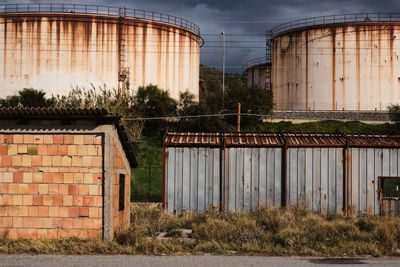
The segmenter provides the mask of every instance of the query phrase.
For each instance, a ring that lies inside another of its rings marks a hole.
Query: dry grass
[[[268,207],[264,207],[253,213],[220,213],[212,209],[200,215],[188,211],[176,216],[163,211],[158,205],[134,205],[132,211],[132,225],[128,230],[116,233],[114,242],[108,244],[100,240],[93,240],[89,241],[76,239],[52,240],[10,240],[6,238],[0,238],[0,253],[54,253],[77,254],[166,254],[209,253],[220,254],[289,255],[338,256],[357,256],[361,255],[384,256],[400,256],[400,217],[378,217],[374,216],[350,217],[339,215],[320,216],[308,211],[297,208],[279,209]],[[180,229],[192,229],[192,238],[183,238]],[[160,233],[164,233],[164,237],[160,238]]]

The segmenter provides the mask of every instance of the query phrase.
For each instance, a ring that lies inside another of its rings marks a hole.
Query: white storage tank
[[[87,88],[105,86],[109,89],[114,88],[135,90],[137,87],[152,84],[170,92],[171,96],[177,99],[180,93],[188,91],[197,97],[199,85],[199,66],[200,32],[198,27],[189,21],[168,15],[133,9],[101,6],[64,4],[12,4],[8,5],[0,5],[0,97],[11,95],[24,88],[30,87],[44,90],[47,94],[66,94],[74,87]]]
[[[271,61],[266,58],[267,57],[264,57],[260,58],[256,58],[251,60],[244,64],[244,72],[246,73],[247,81],[247,87],[257,86],[258,87],[266,89],[270,89],[271,79]]]
[[[289,110],[386,110],[389,105],[400,103],[400,14],[355,14],[351,15],[340,15],[309,18],[280,25],[272,29],[272,85],[276,109]]]

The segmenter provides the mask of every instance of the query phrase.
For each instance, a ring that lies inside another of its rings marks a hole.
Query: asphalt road
[[[255,266],[277,266],[281,267],[292,266],[373,266],[400,266],[400,259],[390,258],[374,259],[376,258],[322,258],[300,257],[261,257],[255,256],[251,257],[247,256],[75,256],[53,255],[0,255],[0,266],[37,266],[41,267],[54,266],[83,266],[87,267],[92,266],[116,266],[120,267],[125,266],[179,266],[202,267],[221,266],[232,267]]]

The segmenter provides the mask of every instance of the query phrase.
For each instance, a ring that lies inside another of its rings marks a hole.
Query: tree
[[[163,117],[170,116],[175,116],[177,108],[177,102],[169,96],[169,93],[160,89],[157,86],[151,85],[144,87],[139,87],[137,92],[133,99],[133,104],[134,112],[139,116],[145,118]],[[167,121],[163,119],[158,119],[156,120],[146,120],[144,124],[144,134],[150,136],[154,134],[162,135],[165,130],[167,126]]]
[[[228,112],[237,113],[238,102],[241,104],[241,113],[262,114],[270,114],[273,108],[273,95],[271,90],[268,90],[255,86],[248,88],[242,85],[237,86],[228,88],[227,93],[225,99],[225,106]],[[243,129],[251,130],[257,128],[262,121],[262,116],[246,116],[241,121],[241,125]],[[235,125],[236,123],[236,117],[229,117],[227,120],[230,124]]]
[[[45,96],[45,92],[31,88],[25,88],[19,91],[17,95],[9,96],[4,99],[0,99],[0,107],[4,108],[21,107],[54,107],[56,102],[54,98],[47,99]]]
[[[105,86],[103,87],[88,89],[89,90],[83,89],[75,88],[70,91],[68,95],[64,96],[57,96],[56,101],[58,107],[69,108],[94,108],[105,109],[112,114],[116,114],[121,116],[124,118],[128,118],[137,117],[133,108],[133,95],[119,92],[115,89],[109,91]],[[125,127],[127,133],[131,139],[136,139],[141,136],[143,128],[143,122],[136,120],[124,120],[120,123]]]
[[[395,122],[398,123],[400,122],[400,105],[396,104],[398,105],[392,105],[388,106],[389,114],[389,116],[390,120]]]

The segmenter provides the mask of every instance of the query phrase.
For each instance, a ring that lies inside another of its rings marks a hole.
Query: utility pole
[[[225,33],[223,32],[221,32],[222,36],[223,48],[223,63],[222,68],[223,66],[222,73],[223,71],[222,84],[222,90],[223,92],[222,107],[224,113],[224,103],[225,87]]]
[[[238,103],[238,110],[237,125],[237,131],[240,132],[240,128],[241,128],[240,124],[241,116],[240,117],[241,109],[241,105],[242,104]]]

